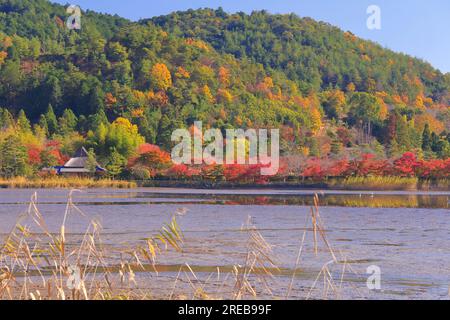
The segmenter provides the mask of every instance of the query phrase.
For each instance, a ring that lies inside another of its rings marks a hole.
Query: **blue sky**
[[[293,12],[303,17],[307,16],[319,20],[328,22],[339,27],[344,30],[348,30],[361,37],[375,41],[384,46],[399,52],[403,52],[426,60],[443,72],[450,72],[450,0],[444,0],[282,0],[136,0],[72,0],[71,4],[77,4],[83,9],[89,9],[101,12],[116,14],[134,20],[167,14],[173,11],[208,7],[213,8],[221,7],[228,12],[243,11],[249,13],[254,10],[266,10],[273,13],[289,13]],[[381,10],[381,30],[369,30],[366,25],[368,16],[366,12],[368,5],[378,5]],[[66,4],[67,0],[57,0],[58,3]]]

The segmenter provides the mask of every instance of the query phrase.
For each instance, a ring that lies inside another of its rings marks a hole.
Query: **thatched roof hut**
[[[82,146],[74,155],[74,156],[65,163],[64,166],[60,166],[55,168],[58,174],[84,174],[103,173],[107,170],[103,168],[97,163],[95,163],[95,172],[92,172],[88,166],[89,165],[88,160],[88,154],[87,150]]]

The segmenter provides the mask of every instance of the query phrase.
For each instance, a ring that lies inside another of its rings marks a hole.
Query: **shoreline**
[[[301,183],[296,181],[276,182],[271,182],[263,184],[249,183],[218,182],[196,181],[159,180],[152,180],[138,183],[139,187],[175,188],[198,189],[212,189],[216,190],[223,189],[278,189],[282,190],[286,189],[295,190],[335,190],[362,191],[366,190],[371,191],[450,191],[450,185],[448,181],[444,181],[446,185],[440,183],[435,184],[428,181],[419,181],[413,185],[408,183],[395,185],[379,185],[363,181],[356,183],[347,183],[336,181],[337,180],[318,182],[306,181]]]
[[[164,180],[160,179],[140,181],[126,180],[97,179],[77,177],[71,178],[29,179],[21,177],[7,180],[0,180],[0,189],[26,189],[37,188],[42,189],[93,188],[104,188],[127,189],[152,187],[153,188],[174,188],[197,189],[258,189],[262,190],[267,189],[277,189],[318,190],[379,191],[450,191],[450,180],[422,180],[415,178],[383,177],[369,177],[333,178],[322,181],[301,180],[281,181],[274,181],[262,184],[251,182],[241,182],[219,181],[193,180],[188,181],[178,180]]]

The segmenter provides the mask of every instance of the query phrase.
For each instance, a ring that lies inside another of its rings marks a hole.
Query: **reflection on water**
[[[382,194],[378,195],[370,194],[342,194],[338,195],[330,194],[324,194],[320,196],[321,206],[367,207],[376,208],[449,208],[450,204],[448,195],[392,195]],[[175,201],[185,204],[199,202],[206,204],[241,205],[290,205],[309,206],[313,205],[313,197],[310,195],[301,195],[285,196],[281,195],[269,196],[239,195],[214,195],[210,196],[200,195],[172,195],[165,199],[155,199],[152,203],[168,203]],[[151,199],[160,195],[148,195]]]
[[[101,220],[103,228],[103,241],[108,248],[126,248],[134,246],[150,235],[154,234],[176,211],[184,213],[177,218],[186,237],[183,254],[170,253],[157,261],[160,276],[167,279],[167,290],[181,267],[188,263],[199,276],[207,277],[219,270],[221,275],[230,271],[233,265],[242,264],[246,256],[247,234],[240,229],[250,215],[259,231],[272,246],[280,269],[271,281],[274,297],[283,297],[293,275],[296,275],[291,297],[302,299],[323,266],[330,258],[325,247],[320,245],[316,256],[311,234],[310,214],[314,191],[282,190],[201,190],[171,189],[95,190],[74,193],[74,200],[86,214],[86,218],[72,215],[67,223],[67,234],[74,243],[81,237],[89,220],[95,217]],[[355,273],[347,274],[343,281],[349,285],[348,297],[359,298],[402,298],[448,299],[450,280],[450,228],[449,193],[369,192],[353,192],[327,191],[319,194],[321,207],[321,219],[325,222],[327,236],[334,249],[339,253],[339,262],[329,271],[339,279],[343,265],[351,265]],[[24,211],[33,190],[0,190],[0,237],[6,235],[13,226],[18,214]],[[51,231],[58,232],[63,216],[68,190],[38,190],[39,207]],[[366,268],[371,265],[380,266],[382,273],[382,290],[371,291],[366,288]],[[296,268],[296,260],[302,236],[306,229],[308,236],[304,244],[301,263]],[[146,272],[137,272],[136,278],[149,279],[149,286],[156,285],[151,280],[154,275],[151,269]],[[112,269],[119,262],[112,260]]]
[[[321,206],[384,208],[450,208],[450,193],[435,193],[391,192],[387,193],[377,192],[355,192],[311,191],[307,192],[279,191],[273,194],[268,191],[244,193],[245,191],[228,192],[212,191],[204,191],[198,190],[194,193],[188,193],[184,190],[178,193],[173,190],[160,189],[157,193],[153,191],[119,192],[105,191],[101,195],[88,193],[79,195],[76,201],[77,205],[117,205],[121,206],[134,205],[168,204],[175,203],[180,204],[231,205],[282,205],[313,206],[313,196],[316,192],[320,199]],[[45,200],[45,204],[58,204],[65,203],[66,198],[48,196]],[[19,202],[13,197],[9,203],[7,197],[0,203],[7,204],[27,204],[27,201]]]

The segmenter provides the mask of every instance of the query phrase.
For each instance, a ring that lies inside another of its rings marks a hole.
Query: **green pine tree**
[[[23,109],[22,108],[19,112],[17,119],[17,129],[21,132],[25,133],[26,132],[31,132],[31,126],[30,122],[26,116],[26,115]]]
[[[38,124],[44,131],[46,135],[47,137],[49,133],[48,132],[48,125],[47,120],[45,116],[46,115],[41,114],[39,119]]]
[[[5,108],[0,108],[0,129],[6,129],[14,126],[14,119],[11,113]]]
[[[121,174],[127,162],[126,158],[121,155],[116,149],[117,148],[112,148],[110,153],[108,165],[106,167],[107,170],[109,175],[114,178]]]
[[[90,148],[87,154],[87,158],[86,167],[89,171],[90,173],[94,173],[96,172],[97,164],[95,153],[93,148]]]
[[[45,116],[47,122],[48,132],[48,133],[50,136],[57,132],[58,124],[56,116],[53,110],[53,108],[51,104],[49,104]]]
[[[422,135],[422,150],[425,151],[431,151],[432,143],[431,132],[429,126],[429,124],[427,123],[424,128]]]
[[[76,130],[78,120],[73,111],[69,109],[65,109],[62,117],[59,118],[59,122],[58,131],[59,134],[64,135],[68,134]]]
[[[30,174],[31,169],[27,163],[28,156],[26,148],[23,145],[18,137],[14,135],[9,135],[3,142],[0,146],[0,175],[7,177],[25,176]]]

